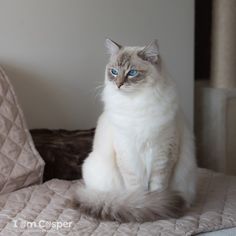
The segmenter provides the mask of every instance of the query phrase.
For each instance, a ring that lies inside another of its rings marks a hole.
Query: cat
[[[93,150],[85,160],[82,167],[83,183],[77,188],[76,193],[77,202],[81,211],[96,218],[104,220],[115,220],[121,222],[143,222],[182,216],[184,207],[190,205],[194,200],[196,189],[196,173],[197,167],[195,159],[194,142],[193,134],[187,126],[180,107],[174,82],[167,76],[162,61],[157,40],[144,47],[124,47],[109,39],[106,39],[106,46],[110,55],[110,59],[105,69],[105,84],[102,96],[104,104],[104,110],[99,119],[97,124],[93,146]]]

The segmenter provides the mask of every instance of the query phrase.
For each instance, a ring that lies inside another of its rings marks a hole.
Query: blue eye
[[[117,76],[118,74],[118,70],[114,68],[113,69],[112,67],[111,72],[113,76]]]
[[[128,72],[128,76],[133,77],[137,76],[138,75],[138,71],[134,69],[132,69]]]

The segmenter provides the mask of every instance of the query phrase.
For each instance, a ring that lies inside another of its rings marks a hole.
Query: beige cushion
[[[44,168],[44,162],[39,155],[35,148],[31,137],[27,129],[22,111],[19,105],[12,86],[2,68],[0,68],[0,194],[11,192],[20,188],[41,182]]]
[[[64,235],[71,236],[79,235],[80,236],[89,235],[113,236],[111,235],[121,236],[125,235],[130,236],[184,236],[234,227],[236,226],[236,177],[227,176],[203,169],[199,169],[199,182],[195,205],[186,212],[184,216],[178,219],[158,220],[160,221],[141,223],[124,223],[99,221],[81,214],[79,210],[72,206],[73,193],[80,181],[67,181],[54,179],[47,182],[42,185],[37,185],[22,189],[18,191],[0,196],[0,235],[31,236],[31,235],[44,236]],[[50,224],[52,222],[59,222],[59,224],[65,222],[65,226],[57,229]],[[26,226],[25,222],[35,222],[35,226],[30,225]],[[45,228],[47,222],[49,223],[48,228]],[[42,221],[42,227],[39,226]]]

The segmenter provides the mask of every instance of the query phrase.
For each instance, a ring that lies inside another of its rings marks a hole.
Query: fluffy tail
[[[154,221],[160,219],[170,218],[174,218],[178,217],[182,215],[185,203],[184,199],[175,191],[167,191],[159,192],[155,191],[151,192],[137,191],[130,193],[109,193],[88,189],[82,184],[77,191],[76,203],[77,202],[80,210],[84,213],[95,218],[105,220],[109,220],[121,222],[139,222]]]

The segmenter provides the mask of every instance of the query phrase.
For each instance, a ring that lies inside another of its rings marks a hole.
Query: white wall
[[[7,71],[16,90],[24,111],[30,128],[65,128],[70,129],[94,127],[102,106],[95,88],[104,82],[104,69],[107,58],[104,48],[104,38],[109,37],[125,45],[143,45],[155,38],[159,39],[160,47],[170,73],[176,80],[181,92],[181,100],[189,121],[192,122],[193,104],[193,54],[194,0],[188,0],[90,0],[0,0],[0,62]]]

